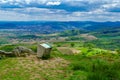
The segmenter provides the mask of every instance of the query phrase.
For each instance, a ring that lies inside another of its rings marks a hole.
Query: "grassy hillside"
[[[50,42],[53,46],[53,48],[51,54],[51,58],[47,60],[43,60],[36,58],[36,54],[25,57],[6,57],[0,56],[0,80],[120,80],[120,27],[120,22],[67,22],[0,22],[0,50],[9,51],[7,52],[12,51],[15,47],[20,46],[24,46],[31,49],[35,52],[37,52],[37,46],[36,42],[40,41],[43,42]]]
[[[64,43],[66,42],[60,43],[62,42],[58,43],[58,42],[53,44],[54,46],[51,53],[51,58],[47,60],[41,60],[36,58],[36,55],[32,55],[25,57],[20,57],[4,58],[0,60],[0,79],[3,80],[43,80],[119,80],[120,78],[120,67],[119,63],[120,59],[120,53],[107,50],[99,49],[100,48],[95,48],[92,46],[88,45],[83,47],[82,44],[78,44],[77,42],[70,42]],[[61,47],[63,46],[69,49],[75,49],[79,51],[81,51],[77,54],[63,54],[62,51],[57,50],[58,46]],[[5,47],[4,45],[4,50],[5,50],[9,49],[7,47],[11,47],[10,51],[15,46],[20,45],[20,44],[16,44],[18,45],[12,45]],[[31,45],[32,50],[36,49],[36,44]],[[0,48],[3,49],[3,47]],[[29,47],[31,46],[26,46]]]

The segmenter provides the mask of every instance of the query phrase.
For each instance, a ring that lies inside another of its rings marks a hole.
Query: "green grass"
[[[80,54],[76,55],[63,55],[57,54],[61,57],[71,62],[71,63],[68,68],[68,72],[70,70],[72,75],[68,77],[71,79],[69,80],[120,80],[120,67],[119,63],[120,57],[119,55],[109,53],[109,52],[108,50],[108,54],[106,50],[105,53],[103,50],[103,53],[94,55],[93,54],[90,56],[86,56],[85,54],[83,55]],[[94,51],[93,53],[95,53]]]
[[[19,58],[8,58],[0,60],[0,80],[60,80],[65,77],[64,76],[64,75],[68,75],[66,70],[64,70],[65,67],[63,66],[66,66],[66,61],[62,60],[63,61],[58,61],[61,60],[62,59],[45,60],[41,61],[43,60],[38,61],[37,62],[36,57],[32,57],[28,58],[21,57]],[[58,65],[57,61],[58,62],[60,63]]]
[[[120,60],[120,55],[118,54],[113,54],[109,51],[95,48],[81,48],[77,46],[76,47],[76,43],[74,47],[73,45],[73,48],[77,48],[82,51],[82,54],[77,54],[65,55],[58,51],[56,47],[53,47],[51,54],[51,58],[47,60],[37,60],[37,57],[36,59],[35,55],[31,57],[21,57],[15,58],[17,57],[9,58],[5,58],[0,60],[0,80],[120,80],[120,64],[119,66]],[[28,47],[34,49],[32,50],[36,50],[36,45],[31,45],[33,46],[25,45]],[[8,47],[4,47],[4,49],[13,49]],[[70,43],[68,43],[69,45],[70,48]],[[62,46],[62,43],[58,43],[61,44]],[[11,47],[16,47],[14,46],[13,46]],[[92,54],[90,55],[87,54]]]
[[[0,66],[0,79],[3,80],[12,80],[10,79],[15,80],[26,80],[30,77],[29,76],[28,72],[24,72],[26,71],[20,66],[18,66],[18,61],[14,58],[10,58],[2,60],[0,62],[1,65]]]
[[[37,52],[37,45],[35,44],[9,44],[11,45],[6,45],[0,46],[0,50],[8,51],[8,52],[13,50],[15,48],[19,46],[24,46],[31,49],[35,52]]]

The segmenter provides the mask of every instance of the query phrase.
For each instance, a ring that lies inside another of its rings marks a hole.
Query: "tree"
[[[120,49],[116,49],[116,51],[119,55],[120,53]]]
[[[71,47],[74,47],[76,45],[73,43],[71,43]]]
[[[86,47],[90,49],[94,48],[95,46],[95,45],[91,43],[87,43],[83,45],[85,46],[83,47]]]

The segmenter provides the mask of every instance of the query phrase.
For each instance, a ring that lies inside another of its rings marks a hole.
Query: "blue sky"
[[[55,21],[98,21],[102,22],[107,21],[120,21],[120,0],[0,0],[0,21],[35,21]]]

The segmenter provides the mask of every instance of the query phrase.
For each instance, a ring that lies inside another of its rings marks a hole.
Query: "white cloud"
[[[120,21],[120,19],[118,17],[120,14],[119,12],[110,12],[106,9],[117,8],[115,7],[120,8],[120,0],[111,0],[113,1],[107,0],[0,0],[0,7],[1,7],[0,14],[0,20],[48,20],[46,21],[50,20],[67,21],[83,21],[87,20],[94,21]],[[77,9],[79,10],[77,11],[72,10],[70,11],[63,6],[61,9],[55,7],[53,8],[48,8],[49,4],[50,6],[59,5],[60,5],[64,3],[62,2],[65,2],[64,5],[69,6],[68,8],[72,9],[75,5],[76,10]],[[9,8],[9,7],[10,6],[24,6],[21,8],[15,8],[17,7]],[[8,6],[8,8],[2,8],[1,5],[6,7],[7,6]],[[89,10],[84,11],[84,8],[87,8]],[[83,9],[82,13],[79,9],[82,8],[81,9],[83,8]],[[41,3],[42,5],[43,8],[41,8]],[[79,2],[74,2],[77,1]],[[95,5],[97,6],[94,6]]]
[[[26,4],[30,4],[31,2],[31,0],[25,0]]]
[[[3,4],[8,2],[5,0],[1,0],[0,3],[4,3]]]
[[[58,1],[56,2],[47,2],[46,5],[60,5],[62,3]]]
[[[11,11],[6,11],[0,10],[0,20],[7,21],[5,20],[14,21],[23,21],[31,19],[29,15],[25,14],[18,13]]]
[[[102,7],[107,9],[116,7],[120,7],[120,5],[117,3],[113,3],[111,4],[106,4],[102,5]]]
[[[4,11],[9,11],[19,13],[30,15],[31,15],[35,16],[44,14],[45,15],[49,15],[49,16],[53,14],[55,15],[56,14],[60,14],[58,15],[64,14],[68,14],[68,12],[64,10],[55,9],[41,8],[32,7],[29,7],[25,8],[18,8],[8,9]]]
[[[6,11],[0,10],[0,20],[9,20],[13,21],[11,20],[22,21],[37,20],[57,21],[120,21],[120,19],[117,17],[120,16],[120,13],[106,12],[98,10],[87,12],[74,12],[70,14],[60,14],[62,13],[66,13],[66,11],[60,10],[54,10],[38,8],[20,8],[22,9],[17,8],[11,11]],[[31,15],[28,13],[32,13]],[[22,11],[24,12],[21,12]]]
[[[120,19],[117,17],[120,16],[120,13],[114,12],[107,12],[103,10],[97,9],[96,10],[87,12],[73,12],[70,16],[74,17],[74,20],[83,21],[98,21],[102,22],[107,21],[120,21]]]

